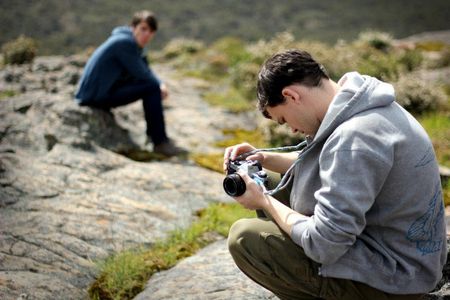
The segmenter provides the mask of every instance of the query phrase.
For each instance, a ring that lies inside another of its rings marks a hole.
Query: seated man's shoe
[[[154,146],[153,152],[169,157],[181,155],[185,155],[189,152],[185,149],[177,146],[170,140],[169,141],[163,142],[159,144]]]

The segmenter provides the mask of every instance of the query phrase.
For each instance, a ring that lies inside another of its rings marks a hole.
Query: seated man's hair
[[[135,13],[133,17],[131,22],[131,26],[135,27],[136,26],[143,21],[145,21],[148,25],[152,31],[157,31],[158,27],[157,21],[155,16],[153,12],[147,10],[143,10]]]
[[[310,87],[320,86],[322,78],[328,79],[329,77],[323,66],[313,59],[311,55],[307,52],[302,50],[287,50],[287,51],[275,54],[264,63],[258,75],[257,92],[259,110],[267,117],[266,107],[273,107],[282,103],[286,100],[282,95],[283,88],[292,84],[301,84]]]

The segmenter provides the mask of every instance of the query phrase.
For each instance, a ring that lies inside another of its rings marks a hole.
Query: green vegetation
[[[216,147],[225,148],[243,142],[247,142],[257,147],[261,148],[268,147],[264,133],[257,129],[253,131],[251,131],[240,129],[226,129],[222,131],[228,138],[215,144]],[[223,173],[223,152],[218,153],[206,154],[194,154],[190,157],[199,165],[205,168],[221,173]]]
[[[444,166],[450,167],[450,111],[441,111],[443,112],[430,113],[423,116],[418,119],[424,127],[431,138],[439,163]],[[445,183],[443,183],[443,196],[445,205],[450,205],[450,179]]]
[[[424,127],[432,139],[434,148],[438,159],[439,163],[445,166],[450,167],[450,112],[440,112],[438,113],[434,113],[423,116],[419,119],[421,123]],[[448,200],[450,201],[450,197]]]
[[[13,90],[4,90],[0,91],[0,99],[9,98],[14,96],[17,95],[17,92]]]
[[[225,108],[232,112],[236,113],[246,111],[247,111],[256,107],[250,103],[245,97],[234,88],[230,88],[223,93],[213,92],[208,92],[203,95],[204,99],[211,105],[220,106]]]
[[[444,93],[443,89],[436,86],[432,86],[424,82],[419,78],[412,75],[404,75],[395,84],[397,102],[414,115],[420,115],[429,112],[435,112],[441,109],[446,109],[448,96]]]
[[[224,36],[235,36],[246,41],[255,41],[269,37],[279,32],[290,31],[298,38],[319,40],[323,42],[333,43],[340,39],[351,40],[356,38],[360,31],[371,29],[388,32],[397,39],[421,32],[448,29],[448,20],[449,2],[441,0],[431,0],[425,5],[420,0],[400,1],[378,0],[319,1],[311,0],[273,2],[269,0],[228,1],[212,0],[207,1],[195,0],[150,1],[138,0],[133,1],[109,0],[90,1],[86,0],[70,1],[46,0],[36,1],[14,0],[2,0],[0,6],[0,23],[2,28],[9,28],[0,34],[0,45],[23,34],[30,36],[40,41],[40,54],[65,54],[77,52],[89,46],[97,46],[108,36],[114,26],[128,24],[131,15],[134,11],[146,8],[155,11],[160,21],[160,29],[153,45],[159,49],[171,40],[178,37],[201,40],[210,43]]]
[[[245,45],[242,41],[235,38],[223,38],[208,47],[196,47],[194,51],[182,51],[182,46],[174,47],[172,43],[162,50],[162,54],[157,54],[154,58],[163,57],[165,62],[171,62],[184,75],[199,77],[211,82],[213,88],[205,94],[205,99],[212,104],[219,104],[235,112],[252,109],[253,105],[246,104],[246,101],[252,103],[256,96],[255,85],[257,74],[262,63],[273,53],[292,48],[299,48],[313,53],[316,58],[323,63],[329,74],[333,79],[337,80],[346,72],[353,70],[391,82],[399,81],[400,87],[404,87],[404,104],[415,113],[438,108],[441,102],[446,102],[441,92],[430,87],[419,80],[411,80],[411,76],[402,78],[410,73],[421,68],[427,61],[419,48],[406,49],[393,47],[392,42],[387,35],[379,32],[366,32],[361,34],[358,39],[350,43],[340,42],[333,46],[329,46],[323,43],[315,41],[296,41],[292,34],[285,32],[276,35],[273,39],[267,41],[263,40]],[[446,57],[446,52],[442,50],[441,58]],[[185,41],[188,46],[196,41]]]
[[[257,129],[252,131],[245,130],[241,129],[223,129],[223,133],[231,138],[216,143],[216,146],[224,148],[240,143],[246,142],[256,147],[261,148],[269,146],[266,141],[263,133]]]
[[[450,205],[450,180],[448,180],[443,186],[443,197],[445,206],[446,206]]]
[[[4,44],[1,49],[3,56],[3,64],[21,64],[28,63],[32,61],[36,55],[37,47],[36,41],[31,38],[23,36],[19,36],[18,38],[14,40]]]
[[[89,290],[90,299],[131,299],[144,289],[145,284],[152,274],[159,271],[168,269],[175,265],[179,260],[192,255],[201,248],[214,241],[220,236],[227,237],[229,228],[236,220],[247,217],[254,217],[254,212],[244,209],[238,204],[226,204],[216,203],[201,211],[197,214],[198,219],[186,230],[177,230],[171,233],[166,240],[157,242],[149,249],[135,249],[121,252],[110,257],[105,261],[99,265],[100,271],[99,276]]]

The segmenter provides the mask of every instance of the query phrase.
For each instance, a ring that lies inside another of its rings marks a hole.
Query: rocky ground
[[[137,162],[117,153],[152,147],[145,144],[145,124],[140,102],[109,113],[76,105],[71,98],[83,64],[78,57],[40,57],[31,66],[9,67],[0,72],[0,89],[21,91],[17,96],[1,100],[0,121],[0,299],[17,299],[20,295],[29,299],[82,299],[87,297],[86,290],[97,274],[94,262],[126,247],[136,245],[149,245],[175,228],[188,226],[194,218],[196,211],[215,201],[231,201],[224,194],[221,187],[222,175],[195,165],[192,161],[180,159],[146,162]],[[197,153],[223,151],[210,146],[213,142],[224,138],[221,129],[227,127],[230,117],[226,111],[210,107],[201,100],[198,80],[174,80],[170,70],[160,66],[157,70],[169,86],[172,95],[166,104],[166,116],[169,135],[182,145]],[[255,127],[246,115],[237,123]]]
[[[202,168],[187,159],[175,159],[146,162],[134,161],[120,154],[151,147],[145,144],[143,115],[140,102],[108,112],[77,106],[71,99],[84,62],[83,58],[75,57],[39,57],[33,64],[19,67],[8,67],[0,71],[0,91],[13,90],[21,92],[0,102],[0,299],[87,299],[87,288],[97,276],[95,262],[129,246],[149,245],[175,228],[188,226],[195,219],[195,212],[213,202],[229,202],[221,187],[222,175]],[[149,280],[146,290],[135,299],[274,299],[273,295],[248,279],[234,266],[224,240],[220,240],[180,263],[172,269],[156,275]],[[197,153],[222,152],[211,144],[224,138],[221,130],[234,124],[251,129],[257,126],[250,115],[231,115],[224,110],[207,105],[201,98],[202,82],[194,79],[179,79],[168,66],[158,66],[154,69],[168,85],[171,92],[170,98],[165,104],[169,135],[181,145]],[[439,299],[450,294],[446,285],[433,299]]]

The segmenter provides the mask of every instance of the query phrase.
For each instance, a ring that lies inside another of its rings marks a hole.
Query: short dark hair
[[[135,27],[144,20],[148,25],[152,31],[157,31],[158,27],[157,19],[156,18],[153,12],[146,10],[141,10],[143,11],[138,11],[134,14],[131,22],[131,26]]]
[[[311,55],[306,51],[294,49],[278,53],[269,58],[263,65],[258,75],[257,91],[258,105],[258,109],[262,112],[265,117],[269,117],[266,108],[275,106],[284,103],[285,99],[282,95],[282,91],[285,87],[295,83],[302,84],[309,87],[313,87],[320,86],[322,78],[330,79],[323,66],[313,59]]]

